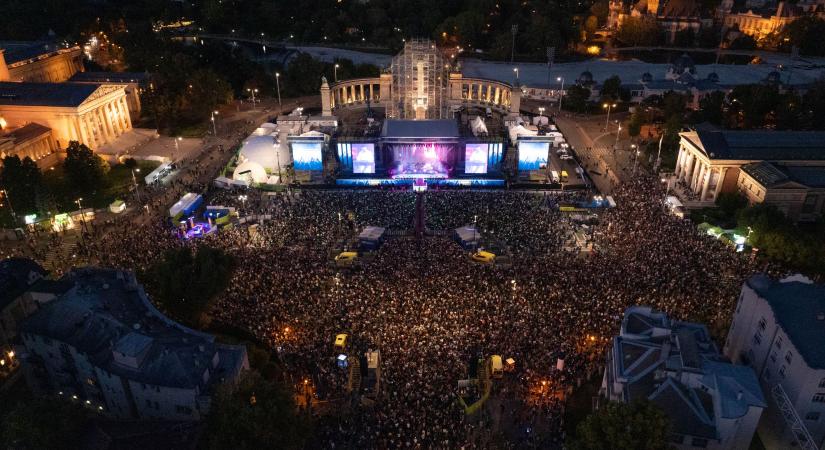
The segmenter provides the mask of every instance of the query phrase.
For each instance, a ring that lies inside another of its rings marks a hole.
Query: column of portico
[[[727,167],[720,167],[719,170],[719,175],[717,183],[714,191],[712,200],[715,201],[718,197],[721,192],[726,174],[728,169]]]
[[[89,145],[97,147],[100,143],[100,130],[96,126],[96,121],[92,113],[87,111],[82,117],[85,125],[89,134]]]
[[[127,100],[125,97],[122,101],[123,108],[124,114],[124,120],[126,128],[126,130],[130,130],[133,128],[131,120],[131,114]]]
[[[678,178],[680,180],[685,180],[689,177],[691,169],[692,159],[690,153],[686,152],[682,162],[683,167],[681,172]]]
[[[368,97],[371,102],[375,101],[374,96],[373,85],[371,82],[368,86]]]
[[[112,128],[111,122],[109,119],[105,106],[98,107],[99,114],[106,133],[107,138],[107,142],[113,142],[116,138],[115,134]]]
[[[120,125],[118,123],[117,116],[113,112],[112,103],[108,103],[103,106],[104,117],[108,120],[106,122],[110,124],[110,128],[115,139],[121,135]]]
[[[364,94],[364,86],[363,84],[359,84],[360,96],[359,100],[362,101],[366,100],[365,99]]]
[[[115,102],[114,107],[116,113],[116,117],[119,125],[121,129],[121,133],[128,131],[129,127],[129,123],[128,108],[124,109],[124,102],[125,98],[121,98]]]
[[[118,137],[124,132],[123,125],[121,119],[121,114],[117,107],[117,101],[109,103],[108,108],[111,112],[113,119],[113,126],[116,133]]]
[[[82,142],[88,146],[90,145],[90,141],[82,116],[78,116],[74,118],[78,123],[78,127],[80,131]]]
[[[678,180],[678,178],[683,169],[683,166],[685,154],[685,150],[680,148],[677,158],[675,173],[676,176]]]
[[[75,138],[75,140],[82,141],[82,137],[80,131],[79,124],[76,116],[72,116],[69,120],[70,126],[71,126],[71,130]]]
[[[701,193],[701,200],[703,201],[707,198],[707,193],[711,179],[712,178],[715,171],[715,169],[711,168],[709,168],[707,172],[706,177],[704,180]]]
[[[698,160],[694,162],[694,168],[689,185],[692,192],[696,192],[697,190],[696,185],[697,181],[701,175],[702,169],[703,171],[703,167]]]
[[[113,139],[108,128],[101,108],[99,107],[94,110],[95,116],[97,120],[101,130],[102,140],[102,144],[104,144],[112,141]]]

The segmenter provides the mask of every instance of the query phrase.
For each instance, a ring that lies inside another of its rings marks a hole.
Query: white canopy
[[[535,136],[538,134],[537,131],[530,130],[521,125],[516,125],[518,126],[513,126],[509,128],[509,136],[512,142],[515,142],[519,136]]]
[[[264,183],[268,180],[268,175],[265,169],[259,164],[253,161],[246,161],[236,167],[233,173],[233,179],[245,181],[253,183]]]
[[[470,121],[470,127],[474,136],[479,136],[483,134],[487,134],[488,130],[484,121],[480,116],[476,116],[473,120]]]
[[[256,163],[265,169],[273,170],[277,166],[276,143],[274,136],[265,135],[263,136],[252,136],[245,141],[239,153],[239,162],[242,164],[248,161]]]

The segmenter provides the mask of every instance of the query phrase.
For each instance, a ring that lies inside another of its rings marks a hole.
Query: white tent
[[[509,137],[514,144],[519,136],[535,136],[538,134],[537,131],[530,130],[521,125],[516,125],[518,126],[513,126],[509,128]]]
[[[533,125],[548,125],[549,123],[549,118],[546,116],[541,115],[543,116],[537,116],[533,117]]]
[[[275,137],[266,135],[264,136],[252,136],[245,141],[239,153],[238,161],[242,164],[248,161],[256,163],[265,169],[274,170],[277,166],[276,144]]]
[[[246,161],[236,167],[233,173],[233,179],[245,181],[253,183],[263,183],[267,182],[269,176],[264,168],[256,162],[252,161]]]
[[[480,116],[476,116],[473,120],[471,120],[469,124],[472,131],[473,135],[477,137],[483,134],[487,134],[488,130],[484,121]]]

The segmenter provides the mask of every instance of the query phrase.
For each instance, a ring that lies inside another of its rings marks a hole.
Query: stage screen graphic
[[[293,142],[292,147],[294,167],[295,170],[308,171],[318,171],[322,170],[322,160],[323,142]]]
[[[488,162],[488,143],[472,143],[466,144],[465,151],[465,174],[486,174],[488,170],[487,164]]]
[[[375,149],[373,143],[351,143],[353,167],[353,173],[360,174],[371,174],[375,173]]]
[[[518,145],[518,169],[526,171],[533,170],[537,170],[545,168],[547,164],[549,149],[549,142],[542,142],[520,141]]]

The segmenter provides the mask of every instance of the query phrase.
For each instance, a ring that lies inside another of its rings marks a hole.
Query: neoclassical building
[[[464,106],[488,107],[501,113],[518,112],[522,93],[520,88],[499,81],[476,78],[465,78],[430,40],[411,40],[405,43],[404,49],[395,57],[388,71],[375,78],[350,79],[329,84],[324,79],[321,90],[324,115],[331,115],[337,109],[367,105],[384,108],[388,118],[405,119],[440,119],[450,117],[454,109]]]
[[[139,114],[140,108],[139,96],[142,84],[146,81],[146,74],[111,74],[107,77],[98,73],[83,75],[82,53],[78,47],[64,47],[40,43],[6,43],[10,50],[0,49],[0,158],[12,155],[31,158],[43,167],[56,163],[56,153],[67,146],[70,141],[78,141],[93,149],[97,149],[116,140],[121,134],[131,129],[131,113]]]
[[[825,132],[741,131],[703,129],[680,133],[680,145],[675,173],[678,182],[688,200],[711,206],[722,192],[740,192],[752,203],[772,203],[794,219],[809,220],[820,216],[825,202],[822,190],[825,179]],[[777,189],[787,189],[780,196]],[[799,217],[803,211],[807,216]],[[767,192],[771,188],[776,191]]]

